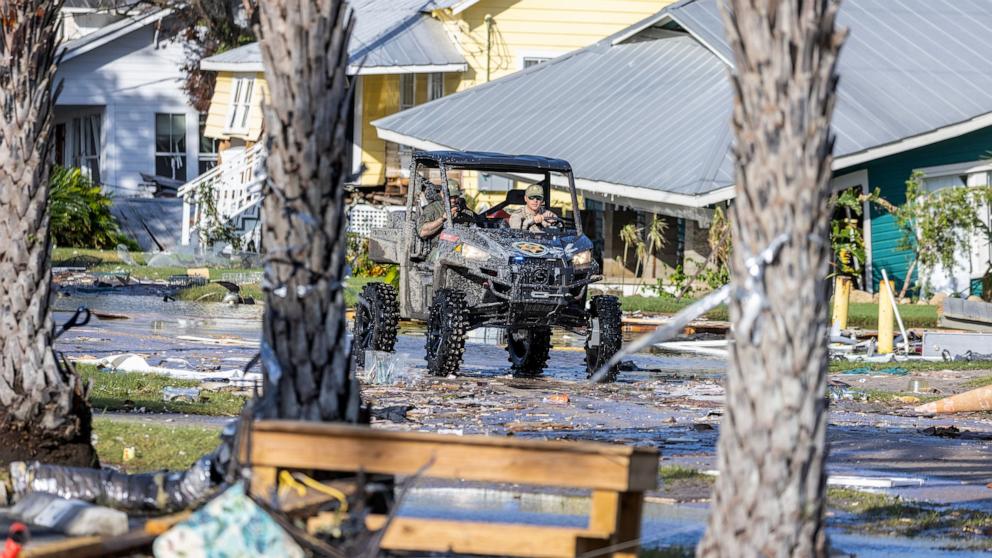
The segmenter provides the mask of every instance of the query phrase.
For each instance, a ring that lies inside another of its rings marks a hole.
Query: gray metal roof
[[[449,148],[537,153],[569,160],[579,178],[680,194],[701,195],[734,184],[729,120],[732,102],[726,64],[733,59],[726,42],[716,0],[684,0],[661,11],[652,23],[663,24],[668,16],[693,35],[662,33],[651,27],[611,47],[612,39],[507,77],[373,122],[381,130]],[[985,40],[992,23],[992,0],[844,0],[838,22],[852,31],[839,59],[839,99],[834,118],[836,157],[857,153],[968,120],[992,112],[992,41]]]
[[[577,52],[448,97],[375,121],[378,127],[458,149],[540,154],[569,161],[577,177],[653,189],[663,185],[666,191],[691,195],[704,193],[729,182],[732,174],[712,162],[724,157],[729,140],[730,92],[725,66],[715,55],[688,36],[662,40],[632,42],[612,47],[602,45]]]
[[[839,97],[834,116],[834,130],[837,136],[835,156],[847,155],[958,123],[992,111],[992,43],[986,39],[992,24],[992,0],[844,0],[838,18],[838,25],[851,30],[839,60]],[[672,16],[732,62],[733,56],[724,37],[723,27],[715,0],[687,0],[670,8]]]
[[[423,11],[435,5],[428,0],[354,0],[350,4],[355,14],[355,25],[349,46],[349,64],[369,68],[407,66],[433,66],[467,63],[452,43],[440,22]],[[252,43],[202,60],[203,69],[217,69],[251,71],[263,71],[262,60],[258,43]]]

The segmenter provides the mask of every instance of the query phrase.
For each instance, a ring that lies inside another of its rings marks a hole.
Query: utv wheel
[[[468,329],[468,311],[463,292],[448,289],[441,289],[435,293],[429,314],[426,337],[426,359],[429,373],[436,376],[446,376],[457,373],[462,362],[466,334]]]
[[[590,327],[585,346],[587,375],[590,378],[620,350],[622,343],[621,305],[617,297],[604,295],[592,297],[590,304]],[[619,370],[619,363],[612,366],[604,377],[599,380],[602,382],[612,382],[616,380]],[[598,345],[593,345],[595,332],[593,320],[597,320],[598,326]]]
[[[399,307],[396,290],[388,284],[376,282],[365,285],[359,295],[355,310],[352,344],[352,352],[356,366],[365,366],[365,350],[371,350],[389,352],[393,351],[397,338],[399,315]]]
[[[508,359],[512,366],[512,376],[517,377],[535,377],[541,375],[547,363],[551,346],[551,330],[547,328],[534,328],[517,330],[508,332],[507,347]]]

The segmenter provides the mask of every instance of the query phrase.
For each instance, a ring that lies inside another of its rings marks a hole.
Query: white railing
[[[222,154],[222,163],[181,187],[176,194],[184,200],[180,242],[183,246],[190,245],[194,232],[206,233],[216,227],[236,220],[238,216],[261,201],[261,186],[265,171],[264,165],[265,153],[262,143],[258,143],[238,154]],[[238,231],[239,234],[246,235],[252,231]]]

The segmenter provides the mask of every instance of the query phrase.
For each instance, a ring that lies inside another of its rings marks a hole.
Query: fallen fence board
[[[549,442],[475,436],[454,437],[435,434],[395,432],[353,426],[280,421],[259,421],[254,424],[250,462],[255,466],[281,467],[408,475],[420,473],[425,477],[452,478],[485,482],[508,482],[551,486],[640,492],[656,488],[658,455],[656,449],[580,442]]]

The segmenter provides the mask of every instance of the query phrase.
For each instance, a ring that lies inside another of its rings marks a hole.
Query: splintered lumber
[[[926,414],[935,414],[977,411],[992,411],[992,386],[985,386],[970,391],[955,395],[933,402],[918,406],[914,409],[917,413]]]
[[[633,447],[582,442],[549,442],[475,436],[456,437],[423,433],[392,432],[350,425],[271,420],[258,422],[254,425],[249,462],[254,466],[376,473],[459,479],[484,482],[500,482],[632,492],[641,492],[657,488],[658,451],[653,448]]]

